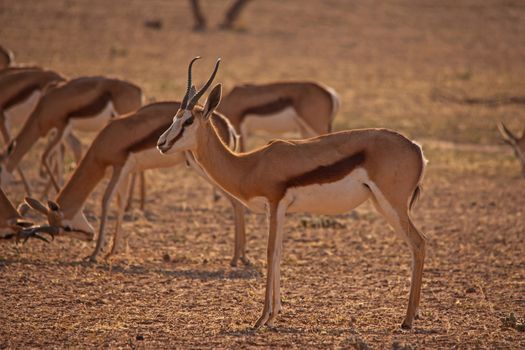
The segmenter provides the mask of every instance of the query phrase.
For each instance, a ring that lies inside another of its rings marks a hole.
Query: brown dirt
[[[217,55],[224,58],[219,80],[229,87],[240,81],[260,82],[281,79],[315,79],[337,88],[344,103],[335,128],[374,126],[392,127],[420,141],[430,162],[424,184],[424,193],[413,215],[429,242],[422,297],[422,317],[410,332],[399,329],[408,297],[410,258],[408,249],[368,204],[336,219],[339,225],[319,229],[311,216],[290,215],[287,222],[282,269],[283,313],[272,330],[250,331],[263,305],[266,240],[265,217],[248,214],[249,255],[254,266],[231,268],[228,264],[232,251],[232,220],[227,201],[212,202],[210,187],[184,168],[149,172],[149,194],[146,213],[134,210],[124,223],[126,249],[110,262],[88,265],[81,261],[95,246],[62,238],[49,245],[34,241],[18,248],[13,244],[0,244],[0,348],[130,347],[135,348],[250,348],[254,347],[343,348],[525,348],[525,334],[507,326],[503,319],[513,313],[519,319],[525,317],[525,185],[511,152],[498,144],[495,121],[503,119],[515,130],[525,121],[524,106],[464,106],[432,100],[434,88],[462,91],[476,97],[525,94],[525,6],[519,1],[341,1],[253,1],[242,16],[245,29],[226,33],[213,28],[207,33],[192,33],[187,1],[120,1],[20,0],[0,2],[0,43],[16,51],[18,61],[38,63],[71,75],[116,74],[142,84],[147,94],[159,100],[181,98],[187,59],[200,54],[207,59],[198,64],[197,79],[204,79]],[[204,1],[212,23],[218,23],[226,1]],[[102,185],[85,207],[96,225]],[[7,190],[15,203],[23,198],[21,184]],[[35,176],[36,151],[23,164]],[[143,26],[145,20],[162,20],[161,31]]]

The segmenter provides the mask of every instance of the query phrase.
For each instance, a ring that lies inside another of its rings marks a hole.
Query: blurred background
[[[43,0],[39,1],[20,0],[0,2],[0,39],[2,44],[14,51],[18,62],[33,62],[56,69],[70,76],[108,74],[127,78],[141,85],[149,96],[158,100],[182,98],[186,66],[190,58],[200,55],[207,59],[199,64],[195,77],[204,80],[217,55],[224,59],[218,80],[228,88],[239,82],[268,82],[282,79],[317,80],[335,88],[342,97],[342,109],[335,122],[337,129],[353,127],[386,127],[398,129],[415,138],[432,138],[458,142],[496,143],[495,121],[502,119],[512,128],[521,128],[519,121],[524,121],[524,105],[509,105],[491,108],[444,103],[433,98],[435,89],[459,96],[486,98],[525,94],[525,47],[522,43],[525,32],[525,8],[522,2],[493,0],[483,1],[426,1],[406,0],[392,1],[304,0],[300,1],[254,0],[248,2],[232,30],[219,30],[218,26],[232,2],[224,0],[200,0],[201,8],[207,19],[207,31],[192,31],[194,23],[189,0],[132,0],[102,1]]]

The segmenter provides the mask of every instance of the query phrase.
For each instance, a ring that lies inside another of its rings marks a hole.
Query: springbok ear
[[[221,84],[217,84],[210,93],[206,101],[205,106],[203,112],[203,117],[206,121],[210,117],[219,104],[221,100],[222,90],[222,86]]]
[[[42,203],[35,199],[30,197],[25,197],[25,203],[27,203],[27,205],[33,209],[47,216],[48,212],[48,210]]]
[[[59,206],[56,202],[49,200],[48,200],[47,204],[50,211],[60,211],[60,207]]]

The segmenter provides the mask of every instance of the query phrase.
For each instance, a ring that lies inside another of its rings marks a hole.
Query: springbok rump
[[[272,325],[281,309],[280,284],[280,267],[282,255],[283,228],[287,211],[326,214],[345,213],[371,198],[376,209],[406,242],[412,252],[412,279],[406,316],[402,324],[402,328],[411,328],[419,307],[426,240],[424,234],[416,228],[410,216],[410,211],[419,193],[426,162],[420,147],[399,133],[384,129],[365,129],[337,132],[304,140],[290,141],[277,140],[251,152],[237,153],[231,150],[223,143],[209,117],[219,105],[221,97],[221,84],[217,85],[211,92],[202,110],[194,107],[212,83],[219,66],[219,59],[211,76],[202,89],[197,92],[194,87],[188,88],[185,98],[192,102],[177,111],[172,124],[159,138],[157,146],[160,152],[167,155],[182,152],[191,152],[196,162],[218,186],[254,211],[266,212],[269,225],[269,233],[267,257],[267,274],[265,300],[262,314],[254,326]],[[191,87],[191,73],[187,86]]]

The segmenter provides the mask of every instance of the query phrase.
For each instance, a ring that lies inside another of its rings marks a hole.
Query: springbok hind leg
[[[105,191],[102,202],[102,208],[100,222],[99,235],[97,241],[96,246],[92,254],[87,258],[91,262],[95,262],[98,255],[102,249],[105,242],[105,228],[109,206],[114,195],[118,184],[120,180],[120,176],[123,170],[123,166],[114,166],[112,176],[108,185]]]
[[[401,203],[389,201],[378,191],[372,190],[374,196],[373,201],[376,208],[399,235],[403,238],[410,248],[412,256],[412,269],[410,293],[406,316],[401,326],[404,330],[412,328],[412,324],[418,313],[421,291],[422,277],[426,246],[426,240],[424,234],[417,229],[410,218],[408,211],[408,204],[403,201],[397,201]]]
[[[115,229],[113,237],[113,243],[110,251],[105,258],[107,259],[116,254],[121,246],[121,226],[126,205],[128,201],[128,197],[130,192],[130,188],[129,184],[130,180],[130,175],[123,172],[121,174],[122,179],[118,185],[117,198],[117,215]]]

